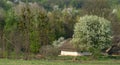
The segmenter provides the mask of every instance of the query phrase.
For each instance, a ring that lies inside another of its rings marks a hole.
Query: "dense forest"
[[[105,41],[107,40],[97,42],[97,41],[92,42],[93,44],[95,46],[97,45],[96,43],[109,43],[107,42],[112,43],[106,47],[105,48],[108,48],[112,46],[118,46],[116,47],[120,48],[120,5],[120,0],[0,0],[0,58],[20,58],[29,59],[36,56],[38,54],[42,54],[48,56],[57,56],[59,53],[59,45],[61,44],[61,40],[65,40],[70,38],[74,38],[76,40],[77,35],[82,34],[84,38],[85,37],[83,33],[78,33],[75,31],[79,29],[76,28],[77,26],[76,22],[77,23],[79,24],[78,27],[79,28],[83,29],[85,27],[79,27],[79,25],[81,26],[85,24],[81,22],[81,21],[88,21],[84,19],[80,20],[79,19],[81,17],[85,18],[83,17],[86,15],[93,15],[98,16],[95,20],[94,18],[94,16],[90,19],[87,20],[96,21],[98,17],[99,19],[101,16],[101,19],[99,20],[106,21],[101,23],[100,24],[100,25],[104,27],[105,25],[105,30],[104,28],[103,33],[107,33],[103,36],[106,37],[110,37],[106,35],[110,34],[105,32],[107,31],[109,26],[106,25],[109,24],[105,22],[110,22],[111,36],[111,41],[109,40]],[[91,29],[94,29],[94,27],[92,28],[92,26],[95,26],[94,21],[94,23],[88,24],[92,25],[91,27]],[[87,41],[90,41],[91,42],[91,40],[89,40],[82,43],[90,43]],[[98,40],[93,38],[97,37],[95,36],[93,36],[95,37],[92,37],[94,40]],[[102,46],[100,49],[105,49]],[[100,47],[99,44],[98,45],[98,46],[94,48]],[[84,51],[85,49],[80,46]],[[89,33],[90,34],[94,35],[95,34]],[[96,28],[98,29],[102,28],[100,27],[101,28]],[[90,20],[92,19],[94,19],[94,20]],[[80,21],[80,23],[78,23],[79,21]],[[101,21],[97,21],[100,22],[102,22]],[[97,23],[95,24],[99,24],[99,23]],[[102,35],[102,32],[100,34]],[[89,47],[84,47],[87,48]]]

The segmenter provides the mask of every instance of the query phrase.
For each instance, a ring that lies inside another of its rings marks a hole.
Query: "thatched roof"
[[[61,45],[60,50],[65,51],[78,51],[76,49],[70,41],[73,39],[70,38],[68,39],[62,42],[64,43]]]

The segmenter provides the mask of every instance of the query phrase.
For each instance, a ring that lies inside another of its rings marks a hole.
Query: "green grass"
[[[70,61],[56,60],[27,60],[29,61],[23,60],[18,60],[4,59],[0,59],[0,65],[120,65],[120,60],[105,60],[104,61],[102,60],[97,61],[99,60],[95,61],[97,60],[91,61],[75,61],[77,62]]]

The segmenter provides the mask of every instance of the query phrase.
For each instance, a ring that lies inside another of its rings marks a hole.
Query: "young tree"
[[[24,3],[19,4],[16,8],[15,11],[15,12],[19,19],[19,28],[22,32],[23,30],[23,33],[30,34],[28,35],[27,36],[29,40],[29,44],[31,52],[36,53],[39,51],[40,46],[44,45],[48,45],[51,44],[54,38],[53,33],[51,30],[49,22],[46,11],[43,7],[40,6],[36,3],[30,3],[27,5]]]
[[[62,15],[61,10],[57,7],[59,6],[54,6],[53,10],[54,8],[54,10],[48,13],[49,23],[50,21],[50,26],[53,31],[55,35],[56,40],[57,39],[60,38],[60,37],[65,35],[64,24],[63,26]]]
[[[74,33],[72,41],[75,47],[79,49],[81,50],[79,51],[88,51],[93,52],[93,55],[97,53],[100,53],[100,50],[110,46],[111,44],[111,37],[112,39],[111,32],[111,26],[110,21],[107,20],[103,18],[97,16],[89,15],[91,16],[85,15],[87,16],[82,17],[81,16],[78,22],[79,23],[76,23],[74,31]]]
[[[73,33],[74,25],[77,19],[77,17],[79,13],[78,14],[79,10],[74,9],[76,8],[69,7],[71,8],[65,8],[62,10],[62,14],[61,18],[64,25],[65,34],[65,38],[72,38]]]
[[[16,52],[14,53],[17,54],[16,56],[15,54],[15,59],[16,58],[18,58],[18,55],[19,53],[20,55],[20,53],[22,42],[23,41],[21,37],[23,35],[21,34],[20,33],[18,29],[18,21],[17,16],[16,16],[14,11],[12,7],[11,9],[7,11],[7,14],[5,22],[4,35],[5,44],[8,45],[6,47],[8,48],[6,49],[9,54],[10,54],[10,52]],[[9,56],[10,56],[11,55],[9,55]]]

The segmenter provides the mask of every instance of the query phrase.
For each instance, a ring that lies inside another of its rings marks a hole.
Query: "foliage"
[[[59,48],[62,44],[63,40],[64,42],[64,37],[61,37],[57,40],[53,41],[53,44],[52,45],[57,48]]]
[[[117,5],[113,8],[115,8],[113,11],[114,14],[116,14],[120,22],[120,7],[119,9],[120,5]]]
[[[3,46],[2,47],[3,43],[3,36],[4,32],[3,32],[5,24],[5,13],[3,9],[1,7],[0,9],[0,57],[2,57],[2,52],[3,54],[2,50]]]
[[[32,53],[38,53],[39,52],[39,48],[42,46],[39,44],[39,37],[37,36],[40,36],[36,33],[39,33],[37,31],[33,31],[32,33],[31,31],[30,37],[30,41],[31,45],[30,43],[30,49]]]
[[[19,22],[19,28],[22,32],[23,30],[23,34],[26,33],[28,33],[29,41],[29,43],[26,44],[29,44],[30,43],[30,47],[32,52],[37,53],[40,47],[40,45],[46,45],[51,43],[54,38],[52,38],[52,31],[49,30],[52,30],[48,28],[50,28],[49,25],[48,19],[45,11],[44,8],[40,7],[37,3],[29,4],[28,5],[23,3],[22,2],[19,6],[18,4],[18,8],[17,6],[15,10],[17,16],[18,16],[20,21]],[[18,13],[20,14],[17,14]],[[24,14],[25,13],[27,14]]]
[[[76,23],[74,31],[74,33],[73,37],[72,42],[75,46],[75,47],[80,48],[80,51],[90,51],[96,53],[98,52],[96,51],[100,51],[100,50],[110,46],[111,44],[111,36],[112,38],[111,34],[111,30],[110,21],[107,20],[103,18],[97,16],[89,15],[91,16],[85,15],[87,16],[82,17],[81,16],[78,22],[79,23]]]
[[[5,30],[8,31],[12,31],[14,28],[14,31],[17,27],[17,22],[18,24],[17,19],[13,10],[11,8],[7,13],[6,21]]]
[[[14,50],[16,54],[19,55],[20,50],[22,41],[24,40],[21,39],[21,35],[18,31],[18,19],[16,15],[15,14],[13,9],[11,9],[7,11],[7,14],[5,22],[4,32],[3,41],[5,46],[6,44],[5,50],[7,53],[7,54],[11,52],[14,52]]]
[[[74,24],[76,23],[77,17],[79,14],[79,10],[76,9],[72,7],[68,7],[70,8],[64,8],[62,11],[62,17],[61,18],[64,24],[65,36],[65,38],[71,38],[73,34]]]
[[[85,2],[82,8],[83,9],[83,13],[89,15],[95,15],[109,19],[109,16],[111,12],[111,7],[108,2],[108,0],[85,0]]]
[[[108,0],[110,5],[113,6],[120,4],[120,0]]]
[[[42,46],[40,50],[40,54],[46,57],[54,57],[59,55],[60,50],[57,48],[50,45],[46,45],[48,46]]]
[[[60,9],[56,6],[55,6],[53,11],[49,12],[48,11],[48,16],[50,24],[51,29],[55,35],[55,39],[57,39],[62,36],[64,37],[65,33],[64,26],[61,18],[62,14]],[[58,24],[59,24],[59,25],[58,26]]]
[[[0,30],[3,30],[5,23],[5,12],[3,8],[0,8]],[[1,34],[2,34],[2,33],[1,32]]]

